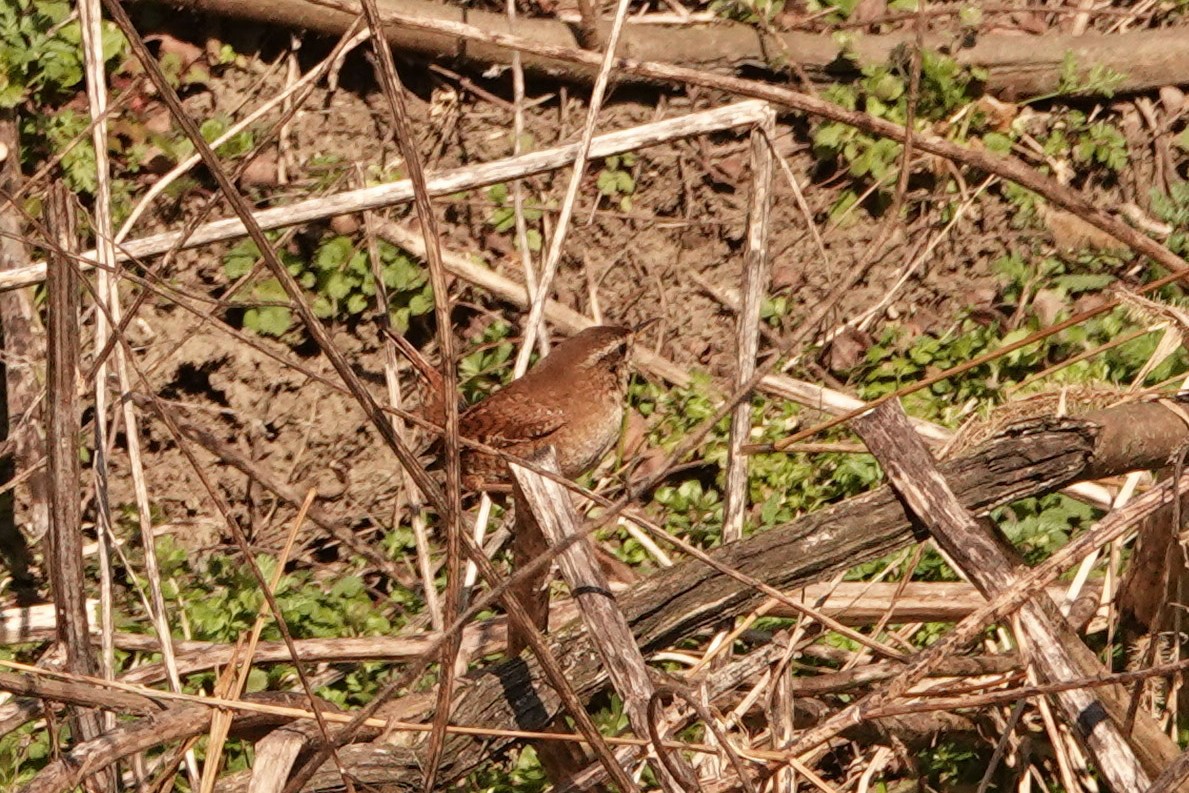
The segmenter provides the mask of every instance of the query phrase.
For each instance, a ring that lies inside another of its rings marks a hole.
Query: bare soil
[[[644,343],[683,366],[727,379],[734,369],[734,322],[730,307],[740,287],[749,182],[746,137],[721,135],[644,150],[632,169],[636,187],[629,210],[597,192],[598,162],[590,164],[554,290],[557,300],[592,315],[596,303],[605,321],[631,323],[658,317]],[[235,316],[220,308],[208,322],[161,299],[143,307],[139,324],[153,388],[203,425],[218,427],[226,442],[285,479],[335,499],[327,508],[353,526],[388,526],[400,485],[397,466],[376,438],[353,400],[264,353],[292,359],[336,382],[335,375],[307,344],[292,346],[248,333],[251,344],[230,337],[218,322]],[[279,205],[403,172],[385,103],[372,80],[369,62],[356,52],[347,59],[337,90],[318,88],[297,113],[280,148],[270,148],[240,182],[261,205]],[[941,231],[940,210],[899,220],[882,251],[867,254],[883,223],[862,209],[825,231],[827,258],[819,253],[785,176],[777,169],[770,233],[772,295],[786,295],[790,307],[774,337],[796,327],[864,258],[873,259],[863,280],[839,299],[824,331],[879,301],[929,237]],[[997,285],[988,265],[1017,242],[1003,201],[989,191],[943,239],[884,313],[918,333],[940,332],[964,310],[993,306]],[[511,116],[509,78],[451,77],[427,70],[424,63],[404,63],[420,145],[428,169],[455,168],[510,155]],[[161,33],[174,47],[212,53],[224,37],[243,54],[233,66],[210,67],[210,80],[192,89],[186,103],[194,115],[237,117],[284,87],[286,34],[201,18],[187,21]],[[496,233],[487,221],[496,207],[483,190],[438,203],[447,246],[477,258],[504,275],[520,280],[520,260],[511,233]],[[184,522],[215,517],[207,494],[162,426],[147,420],[150,491],[171,520]],[[824,229],[847,175],[829,172],[808,152],[806,119],[791,116],[780,120],[776,147],[803,189],[817,225]],[[587,109],[581,99],[557,85],[530,85],[525,125],[528,145],[540,148],[578,139]],[[613,130],[720,104],[725,97],[635,89],[615,89],[599,118],[599,131]],[[276,542],[292,513],[229,467],[213,465],[207,469],[262,548]],[[180,253],[160,275],[205,307],[228,286],[220,261],[226,245]],[[464,284],[454,284],[455,324],[464,346],[497,316],[517,321],[521,313]],[[337,326],[335,339],[383,401],[383,352],[372,325]],[[210,180],[200,174],[200,186],[174,201],[160,201],[132,237],[172,228],[204,207],[211,195]],[[551,233],[568,172],[525,180],[529,200],[546,207],[546,227]],[[311,39],[298,51],[303,71],[326,54],[328,42]],[[934,163],[918,158],[910,190],[929,190]],[[418,321],[409,334],[433,360],[432,323]],[[131,502],[130,482],[120,471],[112,478],[113,498]],[[295,250],[327,229],[305,228],[288,244]],[[340,218],[335,228],[359,228],[360,218]],[[277,180],[277,160],[286,163],[287,184]],[[228,208],[217,203],[211,217],[228,215]]]

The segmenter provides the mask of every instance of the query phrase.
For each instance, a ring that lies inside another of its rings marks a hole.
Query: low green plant
[[[1158,190],[1151,191],[1151,207],[1157,217],[1171,227],[1171,232],[1166,243],[1170,249],[1182,256],[1189,255],[1189,182],[1177,181],[1171,185],[1168,194]]]
[[[234,159],[242,156],[252,150],[255,145],[255,137],[251,129],[246,129],[240,131],[218,147],[216,152],[222,159]],[[200,126],[200,131],[204,139],[209,143],[217,139],[228,131],[234,124],[233,118],[225,114],[217,114],[203,120]]]
[[[164,590],[175,631],[202,640],[232,644],[253,626],[264,601],[256,579],[244,563],[217,554],[197,560],[168,536],[158,539],[158,554]],[[398,618],[396,622],[385,614],[400,615],[407,592],[398,588],[386,603],[377,601],[360,576],[342,568],[333,578],[320,577],[310,570],[299,569],[282,575],[274,594],[291,635],[295,638],[324,638],[387,635],[404,623]],[[320,695],[343,706],[357,705],[367,700],[386,669],[384,664],[363,664],[334,685],[319,690]],[[249,692],[276,689],[292,685],[295,673],[291,666],[282,664],[255,668],[247,682]],[[274,556],[262,555],[255,559],[266,579],[272,578],[276,563]],[[190,676],[189,686],[198,691],[214,684],[213,673]],[[264,641],[280,641],[280,632],[270,614],[261,635]]]
[[[1032,104],[1059,96],[1098,95],[1110,98],[1126,79],[1126,75],[1102,63],[1094,63],[1088,68],[1081,68],[1076,55],[1071,49],[1064,54],[1056,91],[1029,99]]]
[[[837,216],[856,201],[863,182],[889,184],[899,165],[901,145],[887,138],[873,135],[841,122],[825,121],[817,125],[812,134],[813,153],[821,160],[837,162],[860,182],[856,187],[842,191],[831,212],[832,216]],[[852,84],[836,83],[822,91],[825,98],[849,110],[862,110],[876,117],[903,124],[907,121],[909,73],[909,61],[903,52],[890,64],[857,66],[862,78]],[[986,75],[983,69],[962,66],[949,57],[927,50],[921,55],[921,77],[915,115],[917,127],[948,116],[969,102]],[[983,132],[981,115],[976,113],[974,120],[950,130],[951,137],[962,138],[974,132]]]
[[[627,212],[631,210],[632,204],[632,197],[636,190],[635,178],[631,169],[637,164],[637,157],[632,152],[608,157],[604,160],[604,164],[598,175],[596,184],[600,194],[616,202],[621,211]]]
[[[920,789],[945,790],[954,790],[977,785],[987,765],[986,759],[980,762],[978,758],[984,754],[972,744],[941,739],[932,745],[921,750],[915,755],[923,781],[929,785]]]
[[[339,321],[357,319],[375,306],[376,285],[368,254],[349,236],[335,235],[322,240],[309,260],[288,251],[280,251],[281,261],[302,287],[311,292],[313,312],[320,318]],[[381,272],[389,297],[388,313],[392,325],[400,332],[407,331],[411,318],[429,313],[433,307],[433,295],[425,269],[401,249],[379,240],[377,247],[381,261]],[[256,281],[250,288],[252,306],[244,312],[243,325],[259,334],[282,337],[294,329],[294,319],[282,286],[276,278],[269,277]],[[259,258],[259,250],[252,241],[243,241],[234,246],[224,257],[224,273],[233,280],[249,275]]]
[[[550,782],[541,766],[535,750],[530,744],[519,749],[513,762],[509,765],[499,766],[491,763],[473,773],[469,778],[466,789],[480,793],[539,793],[550,787]]]
[[[36,151],[36,156],[60,153],[60,167],[67,185],[78,193],[93,194],[97,187],[95,152],[87,132],[90,119],[84,114],[68,108],[52,114],[32,115],[22,119],[22,136],[31,150]]]
[[[1004,533],[1024,556],[1026,561],[1031,564],[1041,561],[1066,544],[1074,533],[1087,527],[1100,513],[1084,503],[1060,494],[1051,494],[1040,497],[1021,500],[994,512],[992,517]]]
[[[1054,159],[1068,159],[1084,167],[1078,173],[1101,171],[1113,176],[1123,170],[1128,164],[1127,141],[1120,130],[1106,120],[1090,121],[1084,112],[1077,110],[1067,110],[1054,116],[1055,120],[1047,133],[1036,135],[1047,156]]]
[[[57,100],[82,83],[84,76],[81,30],[77,18],[72,19],[73,4],[60,0],[9,0],[0,5],[0,107],[13,108],[27,102],[36,105]],[[123,57],[126,52],[126,41],[113,23],[105,21],[100,24],[104,63]]]
[[[496,204],[496,208],[485,222],[498,233],[514,232],[516,220],[515,211],[507,185],[500,183],[488,188],[488,197]],[[522,205],[522,211],[527,224],[535,224],[542,218],[543,210],[539,205],[526,200]],[[535,253],[540,251],[542,243],[541,233],[538,229],[530,226],[526,231],[526,239],[529,250]],[[519,240],[514,238],[513,243],[519,246]]]
[[[30,720],[0,738],[0,789],[13,791],[21,788],[27,783],[48,763],[53,759],[50,737],[53,733],[36,720]]]
[[[511,341],[513,326],[509,323],[501,320],[488,324],[478,339],[473,339],[470,345],[474,350],[459,361],[459,386],[466,404],[472,404],[509,381],[512,373],[510,366],[515,348]]]
[[[687,541],[702,548],[713,548],[721,543],[723,513],[721,496],[718,489],[705,487],[698,479],[688,479],[676,485],[665,485],[658,488],[654,495],[654,502],[664,509],[665,517],[664,527],[666,531],[681,537]]]

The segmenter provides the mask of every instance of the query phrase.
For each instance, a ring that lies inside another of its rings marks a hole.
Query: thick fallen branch
[[[88,777],[100,771],[119,759],[173,742],[203,734],[208,730],[213,709],[203,704],[185,704],[119,727],[100,738],[81,745],[62,757],[53,761],[40,771],[34,779],[22,789],[23,793],[59,793],[76,788]],[[232,734],[237,735],[289,722],[293,717],[268,713],[235,712]],[[245,700],[292,707],[303,707],[309,703],[302,695],[273,693],[248,695]]]
[[[889,401],[851,423],[878,460],[895,490],[967,578],[989,599],[1017,586],[1017,573],[1025,568],[1022,558],[996,532],[988,520],[978,520],[962,507],[938,470],[927,448],[913,430],[898,401]],[[1111,788],[1119,792],[1144,789],[1177,754],[1177,748],[1145,711],[1135,712],[1133,731],[1123,729],[1128,720],[1128,695],[1122,686],[1112,686],[1093,691],[1078,688],[1053,695],[1070,731],[1078,738]],[[1020,637],[1031,661],[1043,678],[1054,683],[1101,675],[1107,672],[1064,619],[1054,603],[1040,598],[1024,603],[1019,612]]]
[[[969,47],[949,33],[929,34],[925,39],[926,48],[948,51],[962,64],[986,69],[988,90],[1020,99],[1059,91],[1067,53],[1083,73],[1097,65],[1123,75],[1115,90],[1132,91],[1189,82],[1189,60],[1184,52],[1184,29],[1138,31],[1116,35],[1044,33],[1042,47],[1039,36],[1000,34],[979,35]],[[691,68],[731,72],[763,66],[782,76],[791,61],[813,80],[832,81],[859,73],[844,57],[849,54],[862,66],[889,64],[897,48],[913,42],[912,32],[881,35],[853,35],[845,54],[832,36],[802,32],[775,32],[767,35],[751,26],[727,23],[682,26],[630,25],[622,34],[619,50],[635,60],[661,60]],[[334,9],[304,0],[275,0],[266,4],[243,0],[176,0],[177,4],[215,13],[339,35],[352,19]],[[511,65],[511,52],[444,35],[424,35],[410,29],[388,28],[388,41],[402,51],[447,58],[482,67],[492,64]],[[467,23],[490,33],[512,33],[505,15],[425,0],[379,0],[380,9],[439,21]],[[520,19],[514,32],[541,44],[581,49],[575,26],[553,19]],[[522,61],[527,69],[571,80],[590,81],[596,71],[590,67],[530,53]],[[610,25],[602,24],[599,31],[604,38]]]
[[[655,691],[646,663],[603,575],[589,540],[584,537],[558,555],[558,564],[574,598],[614,688],[620,697],[633,729],[639,738],[650,734],[649,705]],[[567,539],[579,535],[579,528],[568,493],[561,485],[513,463],[510,467],[515,479],[516,509],[522,512],[519,528],[531,523],[544,538],[549,547],[557,547]],[[696,774],[685,759],[676,754],[668,763],[652,765],[663,790],[674,793],[696,787]],[[561,474],[554,450],[550,447],[540,460],[549,471]],[[659,754],[664,749],[654,744],[653,750]]]
[[[977,514],[1018,499],[1045,493],[1081,478],[1106,476],[1159,464],[1189,435],[1189,430],[1165,408],[1155,403],[1138,403],[1094,414],[1093,419],[1035,420],[1011,429],[971,454],[939,467],[965,508]],[[821,580],[837,572],[894,551],[913,540],[911,522],[891,490],[884,487],[713,552],[715,559],[777,588],[790,589]],[[747,613],[762,601],[764,595],[696,562],[685,562],[643,581],[619,600],[640,648],[647,654],[669,646],[723,619]],[[453,716],[457,722],[532,729],[540,728],[558,713],[557,699],[534,665],[517,662],[490,669],[462,696]],[[578,692],[591,696],[607,683],[597,656],[581,628],[572,626],[556,633],[550,644]],[[498,739],[479,745],[467,738],[452,738],[443,779],[456,779],[508,744]],[[1124,429],[1147,423],[1165,428],[1164,434],[1145,434],[1139,442],[1128,442]],[[419,778],[420,770],[412,765],[405,770],[389,769],[400,784]],[[375,751],[387,753],[391,747],[377,746]]]
[[[1007,502],[1045,493],[1081,478],[1106,476],[1161,464],[1189,435],[1189,427],[1159,403],[1136,403],[1096,413],[1089,419],[1036,420],[1011,428],[976,451],[939,467],[965,508],[977,514]],[[913,540],[911,523],[893,493],[885,487],[712,552],[715,559],[778,588],[790,589],[820,581],[838,571],[891,552]],[[639,646],[646,654],[666,647],[726,618],[746,613],[763,601],[763,594],[697,562],[685,562],[641,582],[619,600]],[[556,694],[543,679],[536,663],[518,659],[481,673],[460,699],[452,718],[455,723],[531,729],[541,728],[560,712]],[[551,647],[576,690],[588,697],[606,683],[599,659],[581,627],[570,626],[552,636]],[[422,778],[415,752],[386,745],[362,745],[339,757],[364,777],[373,763],[382,763],[392,789],[415,788]],[[463,737],[451,737],[443,780],[457,779],[514,740],[500,737],[479,742]],[[339,780],[331,766],[331,774],[319,780]]]

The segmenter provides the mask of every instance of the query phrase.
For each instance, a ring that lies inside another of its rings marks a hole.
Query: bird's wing
[[[565,423],[563,411],[544,407],[515,393],[506,390],[495,393],[460,417],[460,431],[463,436],[490,446],[497,447],[529,441],[549,435]]]

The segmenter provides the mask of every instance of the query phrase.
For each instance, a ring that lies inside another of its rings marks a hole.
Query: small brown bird
[[[635,329],[618,326],[592,326],[555,346],[550,353],[521,378],[469,408],[460,417],[460,435],[524,459],[550,445],[555,448],[562,473],[572,479],[591,469],[615,443],[623,420],[629,371],[628,364]],[[507,466],[500,458],[463,448],[461,461],[464,485],[473,489],[506,488],[510,480]]]
[[[619,434],[625,411],[629,359],[635,330],[619,326],[594,326],[561,343],[524,376],[471,407],[460,418],[460,435],[520,458],[530,458],[550,445],[555,449],[562,474],[572,479],[592,469],[613,445]],[[510,489],[511,477],[506,463],[501,458],[464,447],[461,459],[464,486],[489,491]],[[515,522],[511,546],[514,570],[519,570],[550,548],[529,508],[517,502],[513,511]],[[534,625],[543,632],[548,629],[550,572],[547,568],[514,584],[510,593],[523,605]],[[515,657],[527,646],[528,638],[516,625],[509,625],[508,655]],[[596,547],[601,563],[615,571],[624,565]]]

